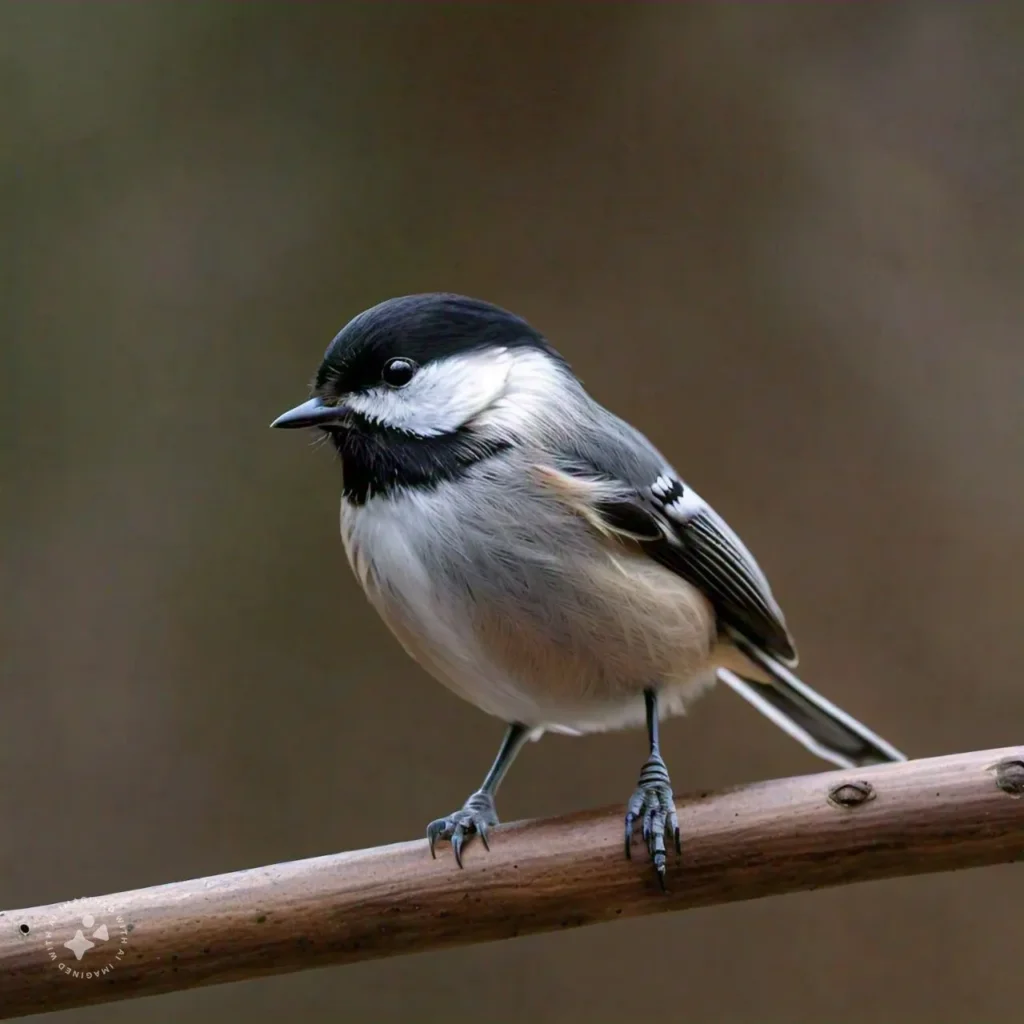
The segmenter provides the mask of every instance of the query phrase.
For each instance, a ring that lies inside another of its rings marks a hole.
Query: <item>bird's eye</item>
[[[392,388],[402,388],[410,382],[417,370],[417,364],[411,360],[403,357],[396,357],[389,360],[384,366],[382,373],[382,382]]]

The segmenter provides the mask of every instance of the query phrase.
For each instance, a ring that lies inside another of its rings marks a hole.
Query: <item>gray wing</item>
[[[789,671],[797,662],[796,650],[763,572],[739,538],[702,498],[686,486],[642,434],[606,412],[591,431],[582,433],[558,468],[566,475],[588,481],[578,490],[589,495],[590,507],[604,528],[632,538],[650,557],[701,589],[716,611],[719,627],[752,664],[766,672],[772,681],[767,684],[721,667],[719,674],[731,688],[813,753],[843,768],[906,759],[899,750],[815,691]]]
[[[722,631],[735,632],[757,648],[794,667],[797,660],[795,646],[763,572],[737,535],[705,501],[684,483],[651,444],[628,424],[604,410],[599,430],[578,440],[559,468],[568,473],[608,482],[611,486],[593,506],[612,529],[632,537],[650,557],[699,588],[713,605]]]

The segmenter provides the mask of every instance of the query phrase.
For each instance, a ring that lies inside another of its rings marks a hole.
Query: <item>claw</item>
[[[681,836],[680,829],[675,811],[673,810],[670,816],[669,823],[672,832],[676,853],[680,856],[682,852],[681,847]]]
[[[629,802],[625,819],[625,856],[630,859],[633,830],[638,820],[642,838],[656,872],[661,890],[666,891],[666,871],[667,865],[666,844],[670,836],[677,853],[681,854],[681,835],[668,774],[663,762],[656,752],[644,767],[639,785]]]
[[[660,888],[663,893],[667,892],[666,881],[665,877],[666,871],[665,863],[655,865],[658,880]]]
[[[478,791],[468,799],[462,809],[444,818],[437,819],[427,826],[427,837],[432,857],[436,859],[436,841],[441,838],[449,839],[457,865],[463,867],[462,850],[473,835],[479,835],[485,849],[489,850],[489,828],[499,823],[492,797],[484,791]]]
[[[437,821],[429,823],[426,831],[426,835],[428,840],[429,848],[432,859],[436,859],[435,843],[442,829]]]

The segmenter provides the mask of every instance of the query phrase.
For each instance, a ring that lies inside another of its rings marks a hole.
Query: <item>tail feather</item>
[[[733,636],[732,641],[739,650],[772,680],[766,684],[747,678],[729,668],[720,667],[717,674],[727,685],[815,755],[840,767],[849,768],[889,762],[906,761],[905,755],[851,716],[819,694],[796,676],[791,670],[741,637]]]

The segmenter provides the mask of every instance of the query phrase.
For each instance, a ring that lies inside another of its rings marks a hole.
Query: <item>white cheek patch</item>
[[[350,395],[344,403],[358,413],[379,424],[423,437],[438,436],[456,431],[495,401],[503,392],[512,363],[512,355],[505,349],[491,349],[445,358],[421,367],[408,385],[400,389],[393,389],[382,384],[366,392]]]
[[[507,383],[502,394],[476,421],[476,425],[500,436],[515,437],[535,429],[540,422],[545,422],[551,427],[573,425],[574,408],[563,371],[545,353],[527,348],[514,351],[508,374]]]

